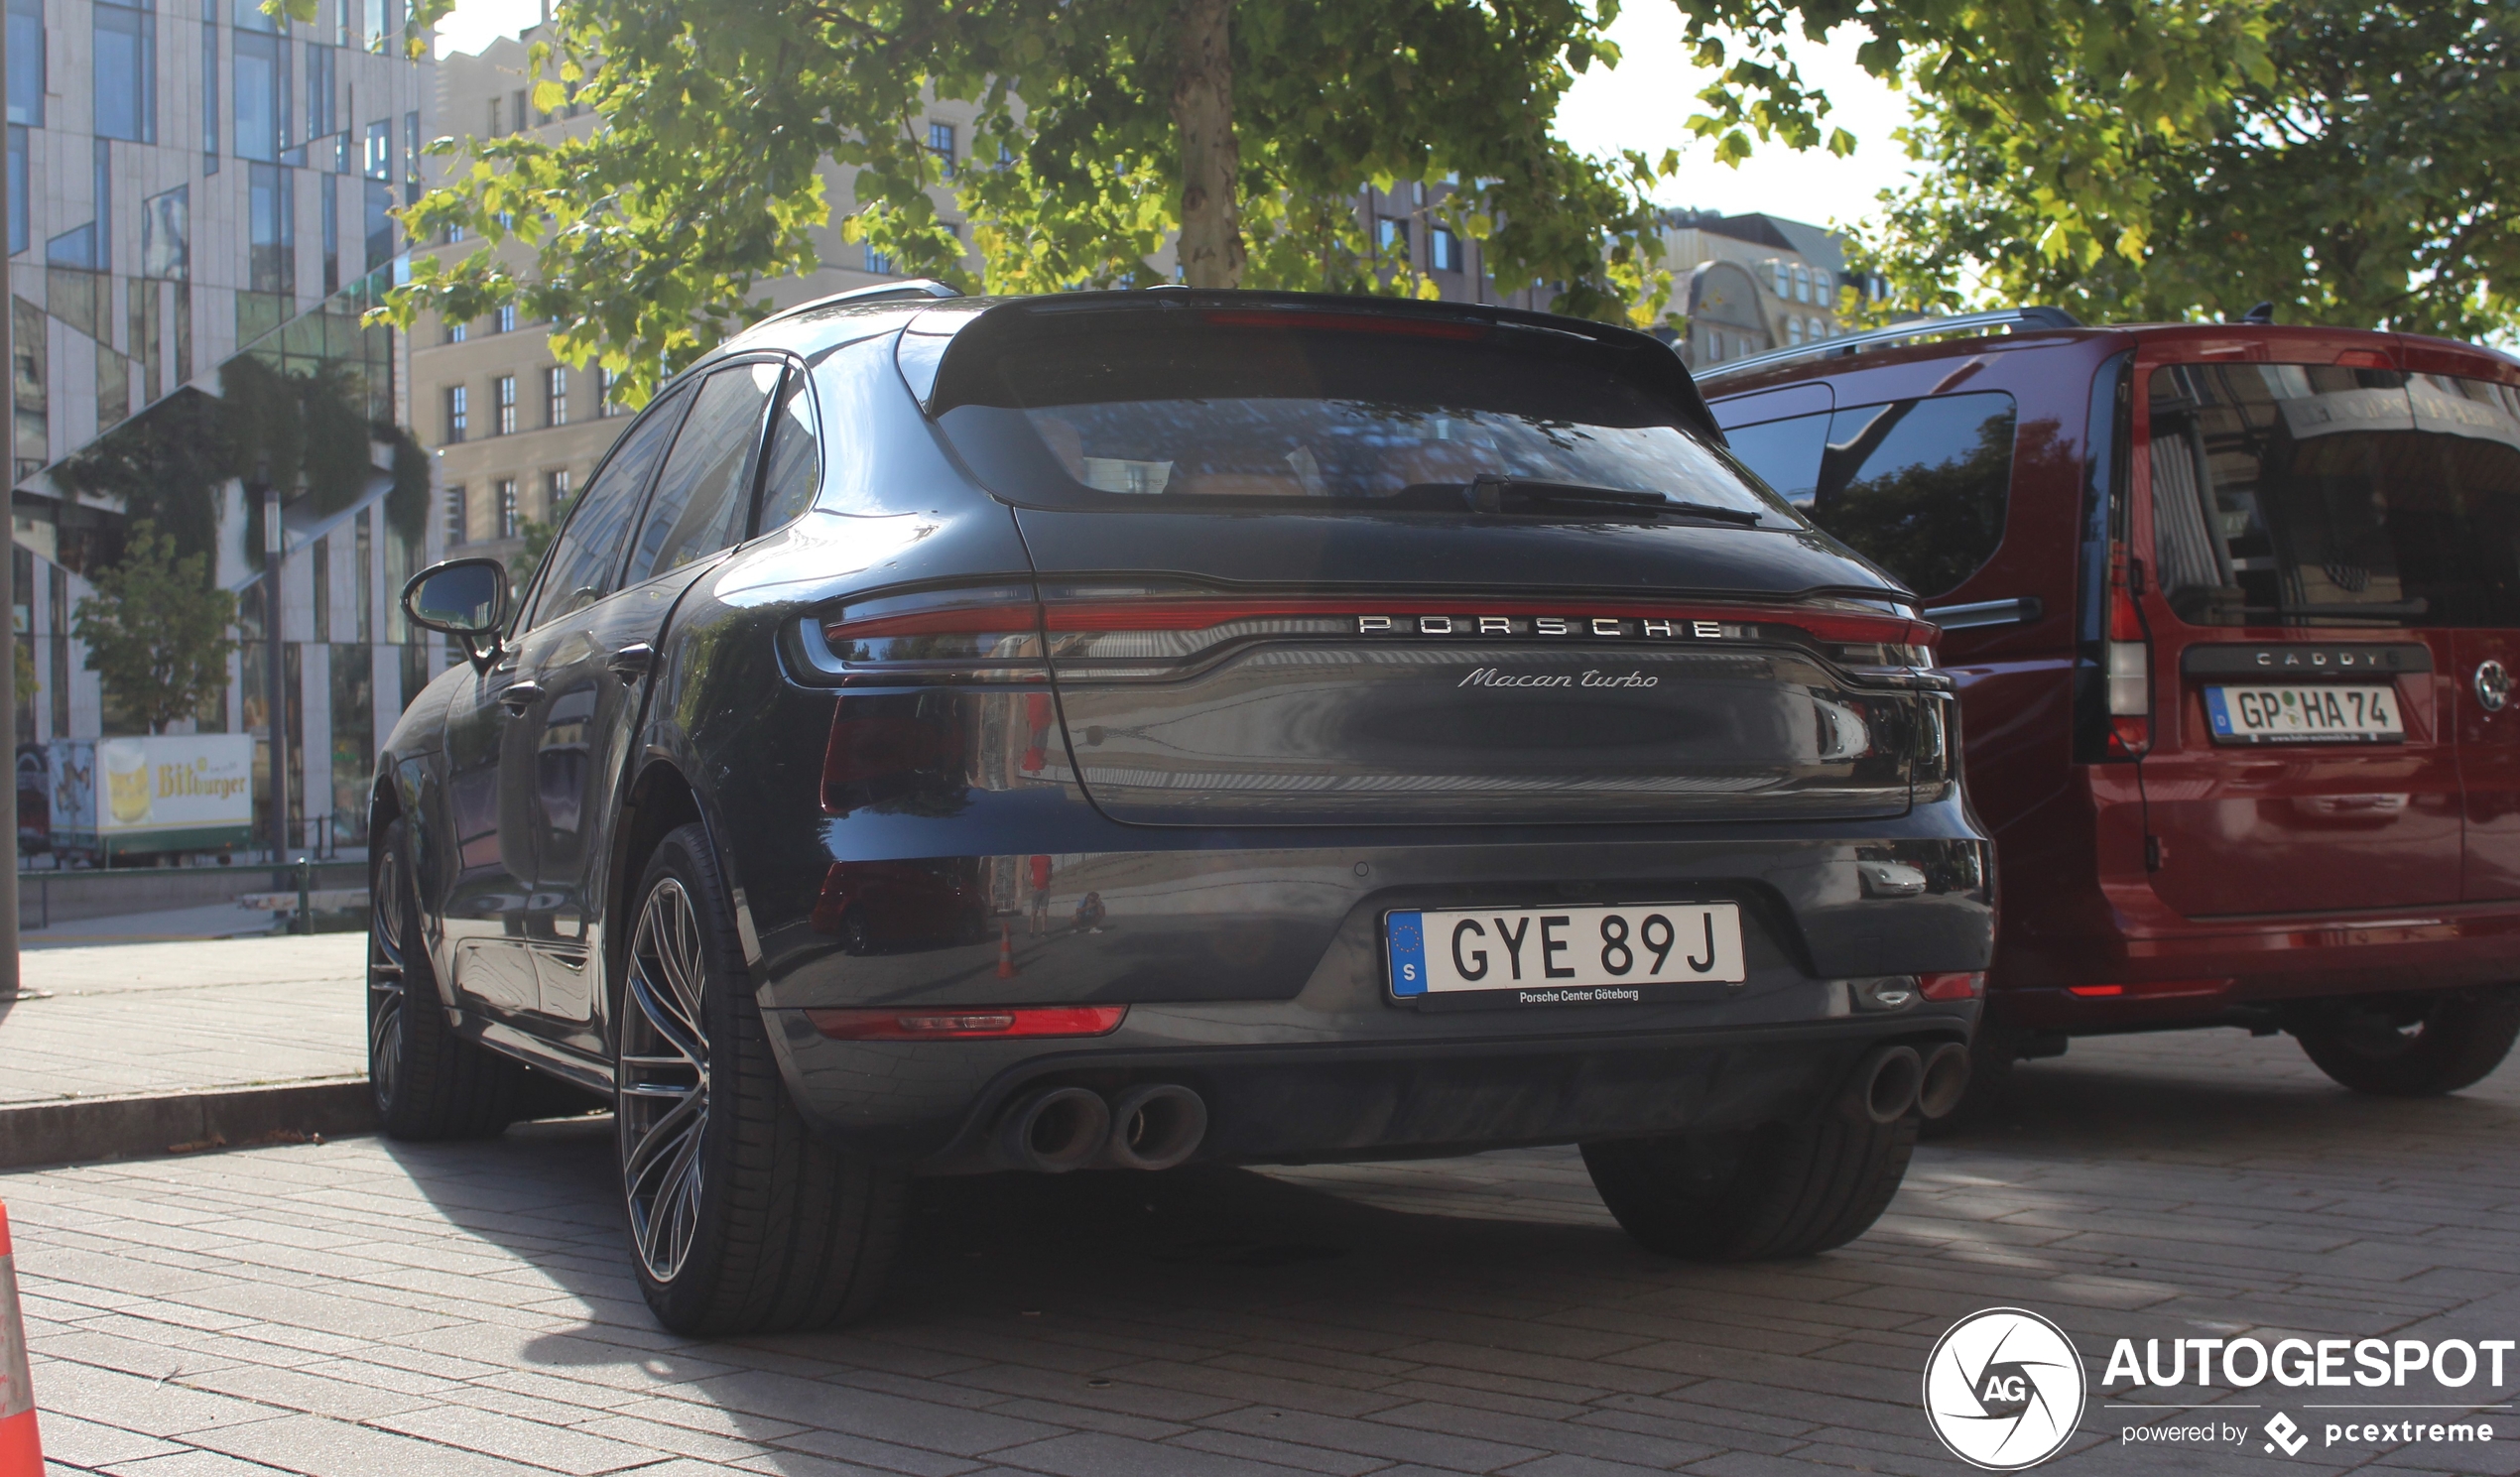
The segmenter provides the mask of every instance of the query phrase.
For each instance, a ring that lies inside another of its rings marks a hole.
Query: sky
[[[1618,69],[1594,68],[1578,81],[1561,107],[1558,134],[1585,153],[1604,154],[1633,146],[1656,158],[1668,147],[1682,150],[1684,169],[1658,192],[1660,203],[1737,213],[1765,211],[1822,225],[1851,223],[1870,216],[1879,190],[1902,182],[1908,163],[1891,135],[1909,116],[1903,97],[1865,74],[1853,62],[1854,37],[1825,48],[1804,46],[1797,57],[1808,81],[1824,86],[1835,107],[1826,123],[1845,128],[1859,140],[1855,154],[1842,160],[1818,149],[1803,153],[1771,142],[1736,169],[1723,166],[1686,128],[1688,116],[1701,109],[1694,95],[1708,78],[1688,62],[1677,7],[1646,0],[1626,6],[1610,32],[1625,56]],[[501,34],[513,34],[540,19],[542,0],[461,0],[438,32],[438,54],[477,52]]]

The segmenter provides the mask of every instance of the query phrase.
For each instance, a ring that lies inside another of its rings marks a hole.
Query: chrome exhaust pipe
[[[1189,1159],[1202,1141],[1209,1117],[1199,1094],[1181,1084],[1160,1083],[1140,1086],[1123,1094],[1111,1105],[1107,1157],[1112,1166],[1129,1169],[1159,1170],[1176,1167]]]
[[[1971,1072],[1970,1052],[1965,1046],[1954,1042],[1947,1042],[1931,1049],[1925,1056],[1917,1097],[1918,1110],[1928,1120],[1938,1120],[1948,1117],[1958,1108],[1966,1092]]]
[[[1062,1172],[1082,1167],[1103,1150],[1111,1128],[1111,1110],[1102,1098],[1092,1090],[1072,1085],[1046,1089],[1021,1098],[1004,1113],[999,1132],[999,1148],[1004,1159],[1014,1167],[1044,1172]]]
[[[1883,1126],[1897,1121],[1916,1105],[1923,1069],[1922,1059],[1914,1048],[1904,1045],[1878,1045],[1859,1061],[1849,1080],[1844,1105],[1851,1114]]]

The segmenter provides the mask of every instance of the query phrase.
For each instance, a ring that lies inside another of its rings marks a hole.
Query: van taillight
[[[2109,723],[2108,746],[2112,753],[2136,758],[2148,750],[2150,741],[2151,683],[2147,633],[2135,596],[2141,587],[2142,563],[2130,559],[2123,543],[2111,547],[2106,655],[2106,689]]]

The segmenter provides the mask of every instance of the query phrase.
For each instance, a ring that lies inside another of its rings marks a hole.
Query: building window
[[[267,164],[249,164],[249,282],[253,292],[295,295],[295,242],[294,170]]]
[[[310,44],[306,50],[306,138],[310,141],[330,136],[341,129],[335,114],[337,98],[335,51],[320,44]]]
[[[499,531],[497,537],[504,540],[518,537],[520,531],[516,481],[512,477],[496,481],[495,496]]]
[[[1376,219],[1375,245],[1377,252],[1385,257],[1405,262],[1409,256],[1408,221],[1403,217],[1381,216]]]
[[[567,370],[566,365],[546,366],[544,373],[544,398],[546,417],[545,424],[549,427],[567,426],[568,419],[567,392]]]
[[[882,275],[891,275],[894,271],[892,260],[888,255],[868,246],[864,253],[864,270],[871,274]]]
[[[1433,227],[1429,233],[1429,253],[1431,270],[1456,273],[1462,270],[1461,253],[1457,236],[1450,229],[1444,227]]]
[[[389,121],[373,121],[366,126],[362,168],[363,175],[370,180],[391,180],[391,126]]]
[[[282,116],[284,97],[282,42],[279,37],[239,28],[234,34],[233,49],[235,136],[232,147],[238,158],[276,163],[285,127]]]
[[[1804,341],[1804,319],[1799,316],[1789,315],[1787,322],[1787,338],[1789,344],[1798,345]]]
[[[618,385],[616,372],[606,366],[597,369],[599,397],[597,412],[599,419],[607,419],[619,415],[622,409],[618,397]]]
[[[495,425],[493,434],[504,435],[515,433],[517,428],[517,396],[515,375],[496,376],[493,381]]]
[[[928,151],[938,160],[943,178],[949,180],[955,176],[956,141],[954,124],[941,122],[931,122],[928,127]]]
[[[517,310],[513,305],[503,305],[495,309],[495,326],[493,331],[500,333],[513,332],[517,325]]]
[[[468,425],[468,386],[456,385],[445,388],[445,432],[442,440],[447,443],[460,443],[466,439]]]
[[[444,320],[444,342],[451,344],[466,342],[468,325],[464,322],[453,320]]]
[[[524,89],[519,89],[511,94],[511,132],[522,133],[529,125],[528,107],[528,92]]]
[[[445,489],[445,537],[449,548],[468,543],[468,524],[465,487],[452,484]]]
[[[1793,295],[1797,302],[1812,302],[1812,277],[1807,268],[1799,265],[1792,270]]]
[[[396,224],[391,213],[394,205],[393,187],[389,181],[365,180],[361,184],[365,270],[373,271],[389,264],[393,258],[396,235]]]
[[[546,475],[546,483],[543,516],[547,522],[557,524],[567,511],[571,492],[571,473],[566,468],[549,471]]]
[[[320,231],[322,291],[327,298],[340,288],[340,249],[338,176],[327,174],[320,176],[321,226]]]
[[[45,123],[45,94],[47,87],[46,32],[43,23],[43,0],[9,0],[7,23],[7,123],[41,128]]]
[[[31,242],[30,218],[31,206],[28,172],[29,138],[30,130],[23,125],[11,124],[7,128],[7,207],[9,214],[8,251],[12,256],[29,249]]]
[[[93,79],[94,131],[97,136],[136,142],[156,142],[156,92],[155,16],[150,11],[100,2],[93,7]]]
[[[219,94],[218,29],[215,21],[206,19],[201,24],[202,35],[201,115],[202,130],[201,145],[204,174],[216,174],[219,168],[221,112]],[[17,52],[17,43],[13,35],[10,43],[13,64]],[[12,0],[13,16],[17,0]]]

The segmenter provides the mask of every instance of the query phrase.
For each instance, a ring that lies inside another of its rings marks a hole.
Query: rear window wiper
[[[1755,510],[1678,501],[1659,493],[1606,488],[1530,479],[1484,476],[1473,479],[1465,488],[1473,512],[1500,513],[1557,508],[1587,508],[1634,514],[1682,516],[1745,527],[1757,527],[1762,516]]]

